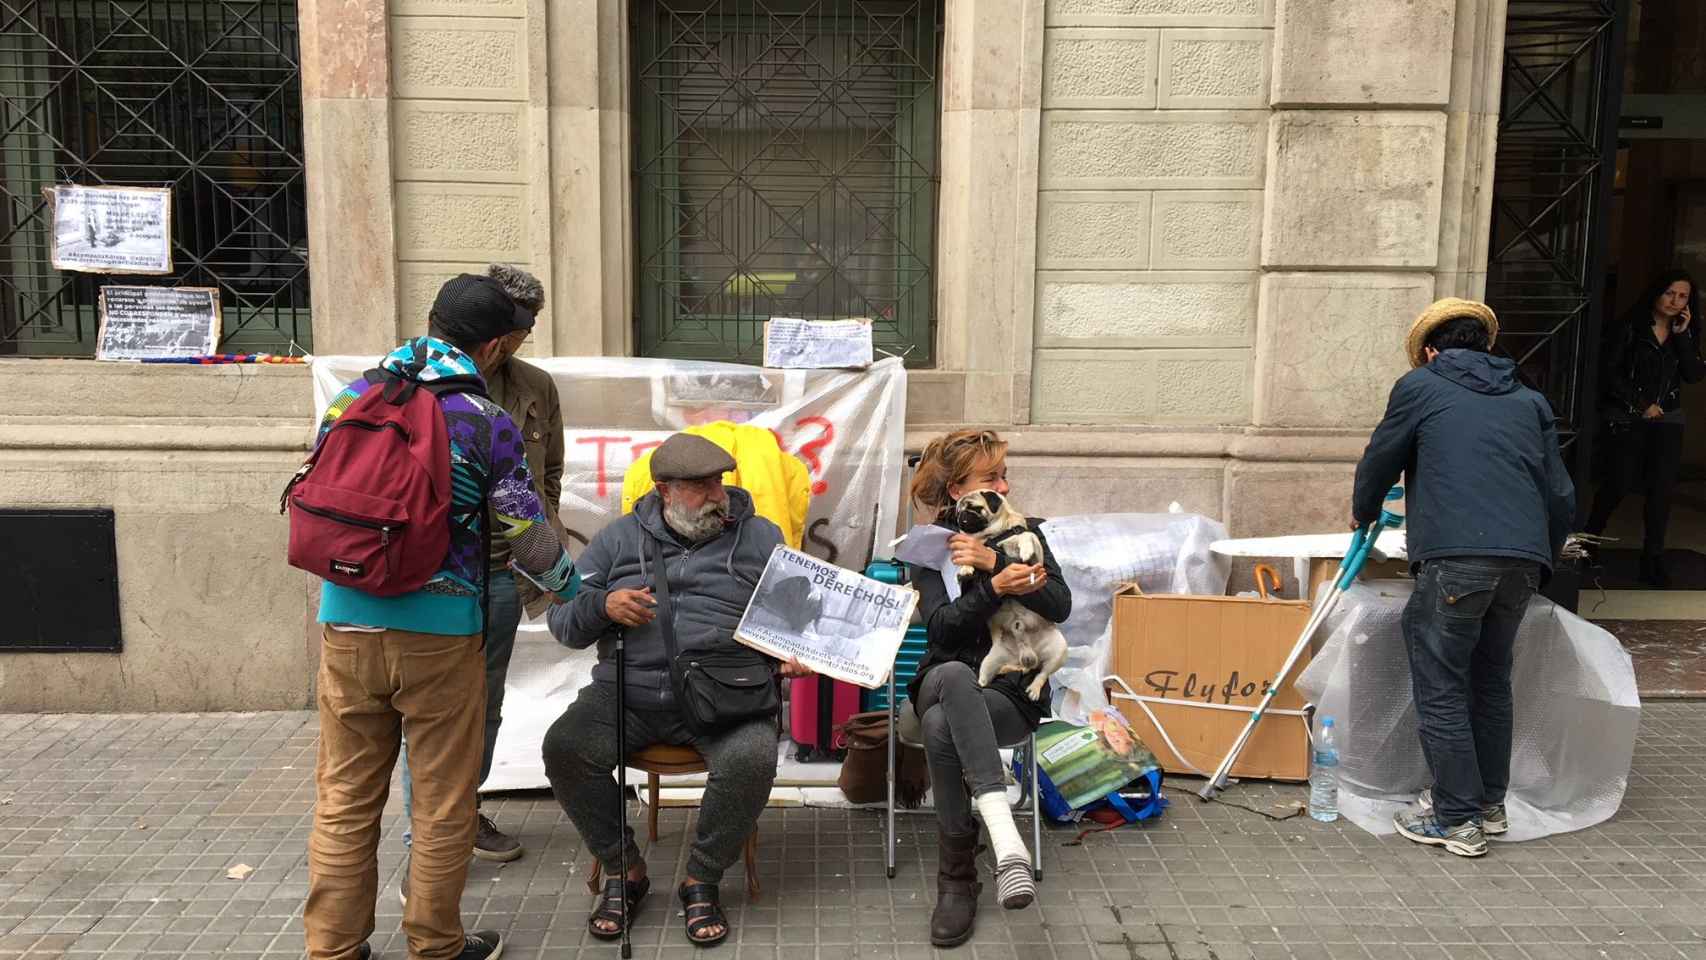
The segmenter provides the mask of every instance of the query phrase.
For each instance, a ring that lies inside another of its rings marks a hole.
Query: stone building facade
[[[1404,360],[1399,346],[1408,321],[1436,295],[1477,296],[1483,288],[1503,33],[1504,0],[946,0],[942,46],[933,366],[912,371],[908,403],[909,446],[951,426],[991,425],[1012,439],[1012,480],[1032,514],[1160,510],[1170,502],[1223,519],[1238,536],[1338,528],[1342,523],[1351,468]],[[624,0],[300,0],[314,351],[373,354],[422,329],[430,294],[446,276],[498,260],[527,264],[548,281],[550,306],[531,348],[542,355],[635,353],[630,41]],[[110,505],[117,513],[125,652],[0,656],[0,710],[186,710],[297,707],[310,702],[316,653],[309,578],[285,566],[278,489],[305,450],[312,397],[303,369],[152,367],[21,359],[0,364],[0,507]]]

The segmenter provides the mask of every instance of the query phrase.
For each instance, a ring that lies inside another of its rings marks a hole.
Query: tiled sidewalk
[[[1624,810],[1615,821],[1582,833],[1495,848],[1474,863],[1392,839],[1377,840],[1346,824],[1322,825],[1300,818],[1278,822],[1234,806],[1198,804],[1185,783],[1170,791],[1175,806],[1155,825],[1096,835],[1073,847],[1069,830],[1048,831],[1040,906],[1002,912],[987,891],[973,943],[942,955],[977,958],[1405,958],[1543,958],[1706,957],[1706,703],[1649,704]],[[205,716],[0,716],[0,958],[299,957],[315,729],[311,713]],[[934,851],[930,818],[904,817],[900,873],[892,883],[883,876],[881,817],[866,811],[772,810],[762,820],[762,899],[749,904],[733,869],[723,890],[737,934],[711,957],[838,960],[927,957]],[[507,932],[506,957],[617,957],[616,947],[586,938],[585,857],[577,836],[547,795],[489,801],[486,808],[528,844],[528,856],[508,866],[475,863],[463,904],[468,920]],[[668,884],[660,882],[636,930],[636,957],[698,957],[685,943]],[[381,855],[383,887],[374,946],[385,960],[405,958],[395,890],[400,823],[392,816]],[[662,841],[650,852],[654,878],[681,874],[690,813],[665,811]],[[1246,785],[1227,797],[1263,811],[1302,797],[1302,789]],[[244,881],[225,879],[237,863],[254,869]]]

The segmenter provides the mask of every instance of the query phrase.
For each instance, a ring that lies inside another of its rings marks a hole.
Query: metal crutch
[[[1212,800],[1227,786],[1230,771],[1272,702],[1284,685],[1316,631],[1331,613],[1343,591],[1355,581],[1383,529],[1401,527],[1403,516],[1388,509],[1383,511],[1379,519],[1353,533],[1350,545],[1328,592],[1316,606],[1290,653],[1264,696],[1228,752],[1198,795],[1204,801]],[[1386,496],[1387,503],[1403,498],[1402,487],[1393,487]]]

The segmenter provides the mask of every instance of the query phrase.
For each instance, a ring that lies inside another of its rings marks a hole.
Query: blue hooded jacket
[[[1469,350],[1451,349],[1399,379],[1391,392],[1385,417],[1372,435],[1355,475],[1352,516],[1364,525],[1379,517],[1386,491],[1404,475],[1408,555],[1413,565],[1446,557],[1501,557],[1537,561],[1549,575],[1575,519],[1575,489],[1561,457],[1553,412],[1545,398],[1517,381],[1514,360]]]

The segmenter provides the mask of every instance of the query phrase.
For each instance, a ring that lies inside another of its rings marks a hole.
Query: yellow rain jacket
[[[726,421],[717,421],[685,428],[682,432],[698,435],[717,444],[736,460],[736,469],[724,475],[724,482],[744,489],[751,495],[756,513],[779,526],[787,546],[798,549],[802,546],[811,494],[811,477],[806,465],[794,456],[782,450],[773,433],[766,428]],[[624,476],[621,513],[627,515],[640,498],[655,489],[650,470],[651,451],[647,451],[631,464]]]

